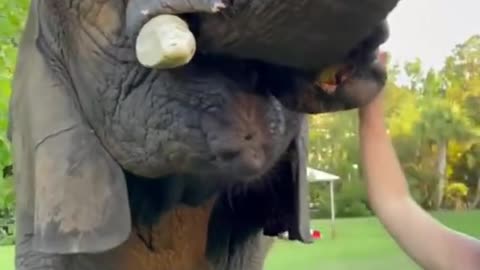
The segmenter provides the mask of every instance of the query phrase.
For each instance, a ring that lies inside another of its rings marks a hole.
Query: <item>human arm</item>
[[[387,132],[383,117],[383,107],[381,94],[369,104],[359,110],[360,125],[359,129],[362,165],[366,176],[369,201],[374,211],[386,229],[409,256],[425,269],[444,270],[467,270],[480,269],[480,241],[468,236],[452,230],[444,226],[433,218],[419,206],[411,197],[406,180]]]

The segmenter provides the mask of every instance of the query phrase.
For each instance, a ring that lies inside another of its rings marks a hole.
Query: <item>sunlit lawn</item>
[[[6,246],[0,246],[0,270],[13,270],[14,268],[14,264],[13,260],[14,254],[14,247],[12,246],[4,247]]]
[[[376,218],[361,218],[357,219],[340,219],[336,221],[337,235],[333,241],[330,237],[330,223],[326,221],[314,221],[311,227],[321,230],[325,235],[324,239],[310,245],[305,245],[282,241],[277,241],[267,260],[265,270],[321,270],[325,269],[340,270],[385,270],[405,270],[420,269],[404,254],[387,234]],[[450,212],[436,213],[435,216],[442,222],[453,228],[478,238],[480,238],[480,211],[455,213]]]
[[[383,228],[375,218],[360,218],[356,219],[338,219],[336,223],[337,227],[337,236],[334,240],[330,238],[330,223],[326,221],[314,221],[312,227],[320,230],[325,234],[323,239],[311,245],[304,245],[281,241],[277,241],[267,260],[265,270],[353,270],[385,270],[405,270],[420,269],[407,258],[385,232]],[[456,213],[447,212],[434,214],[437,218],[449,226],[476,237],[480,239],[480,211]],[[0,270],[13,270],[13,247],[0,247]]]

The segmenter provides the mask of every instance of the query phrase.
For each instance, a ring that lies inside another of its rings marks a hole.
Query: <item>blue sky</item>
[[[474,34],[480,34],[480,0],[401,0],[397,7],[388,17],[391,35],[389,39],[382,47],[393,54],[393,60],[403,62],[407,60],[412,60],[416,57],[420,58],[426,67],[441,68],[445,58],[451,51],[456,44],[461,43]]]

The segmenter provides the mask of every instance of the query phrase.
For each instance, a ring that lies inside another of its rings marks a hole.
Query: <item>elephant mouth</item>
[[[315,85],[326,92],[332,94],[337,88],[342,86],[347,80],[352,80],[354,73],[354,67],[351,65],[344,64],[346,65],[338,65],[332,66],[326,69],[319,75],[317,80],[315,80]]]
[[[315,81],[314,87],[325,94],[325,99],[334,98],[342,101],[345,110],[361,107],[367,104],[382,90],[387,80],[387,76],[385,68],[376,59],[369,63],[361,65],[346,64],[330,67],[320,74]]]

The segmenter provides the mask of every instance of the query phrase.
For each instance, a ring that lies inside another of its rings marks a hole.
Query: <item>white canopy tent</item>
[[[332,238],[335,238],[335,211],[334,188],[334,182],[340,179],[338,176],[322,171],[313,168],[307,167],[307,175],[308,181],[312,183],[321,182],[328,182],[330,186],[330,194],[331,216],[331,226]]]

